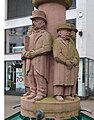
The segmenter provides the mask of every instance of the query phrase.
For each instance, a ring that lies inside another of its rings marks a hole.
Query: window
[[[5,82],[5,90],[6,92],[9,91],[21,92],[25,92],[25,88],[23,80],[22,67],[22,65],[21,61],[6,61],[5,64],[5,76],[6,74],[5,79],[6,79]]]
[[[91,89],[91,91],[94,90],[94,60],[90,60],[89,58],[89,86]]]
[[[19,18],[22,17],[31,16],[32,10],[34,10],[33,3],[32,5],[32,0],[8,0],[7,13],[7,19]],[[28,9],[27,10],[27,8],[28,8]]]
[[[13,46],[14,47],[17,45],[14,43],[9,43],[9,53],[12,53]]]
[[[75,9],[76,7],[76,0],[72,0],[72,6],[68,9]]]
[[[90,92],[94,90],[94,60],[92,60],[88,58],[84,58],[82,59],[83,63],[83,68],[82,72],[83,71],[82,75],[83,79],[82,77],[83,80],[84,85],[85,83],[85,96],[88,96]]]
[[[66,23],[70,23],[76,25],[76,19],[70,19],[66,20]]]
[[[6,40],[5,45],[5,52],[6,54],[11,53],[21,53],[23,48],[24,48],[23,39],[24,39],[24,35],[26,35],[28,28],[28,26],[24,27],[22,27],[16,28],[8,29],[5,31],[6,37],[6,38],[5,42]]]

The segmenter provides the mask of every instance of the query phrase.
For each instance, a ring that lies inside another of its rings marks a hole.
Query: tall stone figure
[[[74,100],[74,93],[71,92],[74,90],[72,90],[75,84],[75,67],[78,66],[79,62],[79,56],[73,41],[70,35],[70,34],[72,30],[71,26],[68,24],[64,24],[62,25],[57,28],[57,32],[58,36],[57,39],[54,40],[53,47],[53,53],[55,61],[54,68],[54,83],[53,81],[54,89],[54,95],[56,99],[56,100],[61,101],[63,101],[65,96],[66,99]]]
[[[23,54],[23,58],[28,59],[28,62],[26,66],[29,67],[28,71],[26,73],[28,77],[28,79],[30,83],[30,90],[31,92],[29,96],[27,96],[28,99],[32,99],[34,98],[36,100],[40,100],[47,96],[47,87],[48,79],[48,75],[49,67],[48,69],[49,63],[49,58],[48,53],[51,51],[52,41],[51,35],[45,30],[47,22],[45,13],[43,11],[35,10],[37,11],[33,11],[32,14],[31,21],[32,19],[32,29],[33,29],[32,33],[29,37],[29,52],[28,50]]]

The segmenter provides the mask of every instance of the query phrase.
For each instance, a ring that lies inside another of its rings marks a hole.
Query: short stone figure
[[[57,35],[58,35],[57,39],[54,40],[53,45],[53,53],[55,61],[54,62],[54,79],[53,83],[54,89],[54,97],[59,101],[63,101],[64,99],[65,97],[65,99],[74,100],[74,93],[71,92],[73,92],[73,88],[75,84],[75,67],[78,66],[79,62],[79,56],[77,50],[73,41],[71,37],[71,31],[74,29],[68,24],[64,24],[60,26],[57,29]]]
[[[76,86],[78,77],[79,67],[79,62],[78,65],[74,66],[74,76],[75,74],[74,79],[75,77],[74,86],[72,88],[72,94],[73,96],[77,96],[76,91]],[[72,39],[76,47],[76,33],[79,31],[75,28],[77,27],[73,24],[68,23],[69,26],[71,27],[70,36]],[[76,48],[76,54],[78,54],[78,58],[79,58],[79,54]]]
[[[71,28],[71,31],[70,36],[72,40],[73,40],[75,45],[76,45],[76,33],[79,31],[75,28],[77,27],[73,24],[67,23]]]
[[[23,54],[23,58],[28,59],[29,61],[29,65],[27,62],[27,68],[25,69],[29,68],[26,73],[26,75],[27,75],[30,82],[31,82],[30,85],[30,91],[31,91],[30,95],[27,96],[28,99],[40,100],[47,96],[47,86],[48,80],[49,64],[49,54],[51,51],[52,42],[52,38],[50,34],[45,30],[47,22],[46,16],[44,12],[39,10],[36,10],[32,12],[32,17],[30,18],[32,21],[32,29],[33,29],[32,33],[29,37],[29,52],[28,50]]]

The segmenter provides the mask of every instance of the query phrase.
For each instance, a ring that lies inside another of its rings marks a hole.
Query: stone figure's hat
[[[68,23],[61,25],[57,28],[57,32],[58,31],[62,29],[65,29],[73,31],[78,32],[78,31],[75,26],[75,25]]]
[[[69,24],[72,30],[76,32],[77,34],[78,30],[75,28],[77,27],[73,24],[67,23],[67,26]]]
[[[47,21],[46,16],[44,12],[39,10],[34,10],[36,11],[32,11],[32,17],[30,18],[31,20],[35,18],[40,18],[44,20],[46,23]]]

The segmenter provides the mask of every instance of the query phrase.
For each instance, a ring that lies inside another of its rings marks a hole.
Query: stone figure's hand
[[[32,53],[30,52],[26,52],[25,56],[27,57],[25,58],[32,58]]]
[[[67,66],[71,66],[72,64],[73,63],[69,60],[66,60],[66,64]]]
[[[73,64],[70,60],[66,60],[66,64],[68,68],[68,69],[72,69],[73,65]]]
[[[25,60],[25,58],[21,53],[21,59],[24,60]]]
[[[75,67],[78,63],[77,59],[75,57],[74,60],[72,62]]]
[[[24,60],[25,58],[26,51],[24,49],[21,55],[21,59]]]

